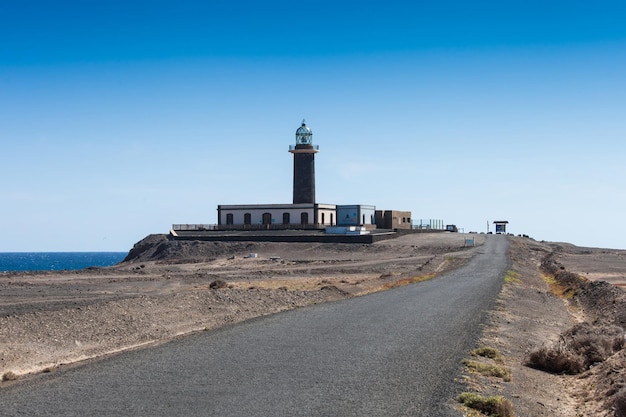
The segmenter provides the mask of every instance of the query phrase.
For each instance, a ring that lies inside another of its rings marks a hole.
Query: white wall
[[[312,205],[304,205],[301,207],[294,205],[274,206],[251,205],[247,206],[221,206],[219,223],[222,225],[227,225],[227,216],[229,213],[233,214],[233,225],[244,225],[244,213],[250,213],[251,217],[251,225],[263,224],[263,213],[271,213],[272,224],[283,224],[283,213],[289,213],[290,217],[290,224],[301,224],[301,215],[303,212],[308,214],[308,224],[314,224],[315,216],[314,218],[315,210]],[[319,224],[327,225],[336,224],[336,213],[334,209],[328,208],[318,208],[318,220]],[[324,221],[322,224],[322,214],[324,214]]]

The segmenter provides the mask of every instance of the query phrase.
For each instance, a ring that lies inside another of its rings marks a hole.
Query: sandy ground
[[[227,324],[306,305],[366,294],[410,281],[429,278],[435,273],[454,268],[471,257],[476,248],[464,248],[464,237],[460,235],[430,234],[408,236],[371,245],[300,243],[246,243],[168,242],[162,235],[152,236],[135,245],[145,248],[134,260],[115,267],[53,273],[5,273],[0,276],[0,374],[10,371],[18,375],[51,370],[55,367],[128,349],[163,342],[192,332],[212,329]],[[226,288],[211,288],[212,282],[226,282]]]
[[[605,281],[622,288],[626,288],[626,250],[578,247],[567,243],[555,243],[550,245],[555,252],[557,260],[561,262],[568,271],[576,273],[592,281]]]
[[[10,372],[22,379],[33,373],[54,371],[57,367],[129,349],[157,344],[192,332],[205,331],[243,320],[302,306],[357,296],[429,278],[463,264],[478,251],[486,236],[474,235],[477,247],[464,247],[466,235],[453,233],[410,235],[369,245],[297,243],[254,243],[170,242],[160,235],[151,236],[138,243],[132,251],[135,260],[112,267],[60,273],[4,273],[0,278],[0,376]],[[600,398],[580,394],[590,390],[585,379],[578,376],[553,375],[524,366],[526,356],[531,350],[558,338],[560,333],[585,317],[581,310],[570,302],[552,294],[539,268],[542,259],[552,252],[570,270],[594,279],[612,279],[614,284],[623,286],[626,275],[624,251],[580,248],[571,245],[543,243],[524,238],[511,238],[511,255],[514,280],[508,278],[479,344],[497,348],[504,356],[505,364],[512,372],[511,382],[466,372],[467,390],[504,396],[512,400],[517,416],[566,416],[609,415]],[[3,381],[0,388],[16,381]]]

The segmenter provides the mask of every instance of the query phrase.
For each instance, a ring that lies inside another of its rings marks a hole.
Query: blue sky
[[[0,251],[125,251],[149,233],[167,233],[172,223],[216,223],[217,204],[291,203],[292,155],[287,152],[301,121],[305,117],[321,150],[316,157],[317,199],[321,203],[372,204],[382,209],[412,210],[414,219],[440,219],[469,231],[487,231],[487,221],[508,220],[511,233],[525,233],[539,240],[564,241],[583,246],[626,248],[626,171],[623,160],[626,153],[626,6],[618,2],[342,2],[156,1],[58,2],[10,1],[0,3],[0,143],[2,187],[0,191]]]

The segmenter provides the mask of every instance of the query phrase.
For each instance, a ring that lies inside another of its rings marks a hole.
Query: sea
[[[0,252],[0,272],[19,271],[50,271],[73,270],[79,270],[91,267],[103,267],[115,265],[121,261],[127,256],[128,252]]]

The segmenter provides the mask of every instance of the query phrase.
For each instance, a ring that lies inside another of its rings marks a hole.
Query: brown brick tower
[[[319,146],[314,146],[312,142],[312,132],[303,119],[302,125],[296,130],[296,146],[290,146],[289,152],[294,155],[293,192],[293,204],[308,203],[315,204],[315,174],[314,157],[315,153],[319,152]]]

